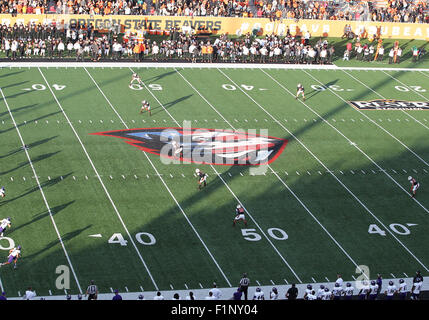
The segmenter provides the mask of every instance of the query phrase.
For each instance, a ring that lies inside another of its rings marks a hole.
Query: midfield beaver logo
[[[186,162],[203,164],[224,165],[257,165],[268,164],[274,161],[279,156],[286,146],[288,141],[284,139],[259,135],[255,133],[236,132],[229,130],[208,129],[164,128],[147,128],[120,130],[93,133],[93,135],[99,135],[115,137],[125,139],[127,143],[136,147],[143,151],[173,159],[174,150],[179,145],[182,151],[178,160]]]
[[[377,99],[379,100],[361,101],[349,101],[349,104],[358,109],[363,110],[429,110],[429,102],[405,101],[401,100],[389,99]]]

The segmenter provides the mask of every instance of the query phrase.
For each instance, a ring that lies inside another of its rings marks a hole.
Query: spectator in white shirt
[[[22,297],[26,300],[30,300],[36,297],[36,293],[33,291],[31,287],[29,287],[25,293],[24,297]]]
[[[217,284],[215,283],[213,283],[213,288],[210,290],[215,298],[215,299],[219,300],[220,299],[222,295],[220,290],[217,288]]]
[[[214,296],[212,291],[209,291],[209,295],[205,297],[205,300],[216,300],[218,299]]]

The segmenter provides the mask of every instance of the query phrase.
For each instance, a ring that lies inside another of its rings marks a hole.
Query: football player
[[[419,300],[420,298],[420,292],[422,287],[423,281],[417,281],[419,282],[414,282],[411,291],[411,299],[414,300]]]
[[[138,85],[141,81],[140,76],[135,73],[133,73],[132,78],[129,85],[130,89],[134,81],[137,81]]]
[[[18,259],[21,255],[21,247],[19,244],[18,247],[14,248],[9,251],[9,254],[7,262],[1,263],[0,266],[1,266],[9,264],[13,262],[14,264],[14,269],[18,268],[17,267],[17,261]]]
[[[408,291],[406,282],[402,279],[400,279],[399,282],[399,291],[398,289],[399,295],[401,300],[405,300],[407,297]]]
[[[236,215],[233,221],[233,226],[235,226],[236,222],[241,220],[243,221],[245,226],[247,226],[247,222],[245,218],[244,211],[243,207],[239,204],[236,208]]]
[[[348,282],[346,285],[346,288],[344,290],[344,295],[346,300],[351,300],[353,296],[354,289],[352,285]]]
[[[386,300],[392,300],[394,295],[397,291],[397,288],[393,281],[389,281],[389,284],[386,291],[385,290]]]
[[[310,295],[315,293],[312,289],[312,285],[308,284],[303,297],[304,300],[309,300],[308,297]]]
[[[332,296],[332,292],[330,291],[328,287],[325,287],[324,292],[321,299],[324,300],[331,300]]]
[[[367,295],[368,295],[370,289],[369,285],[367,281],[363,281],[363,285],[360,291],[359,292],[359,298],[360,300],[364,300],[367,299]]]
[[[5,188],[3,185],[0,189],[0,194],[3,199],[5,196]]]
[[[313,291],[309,291],[311,292],[307,294],[306,300],[316,300],[317,298],[314,290],[311,290]]]
[[[265,300],[263,290],[262,292],[260,287],[256,288],[256,292],[254,294],[253,300]]]
[[[369,296],[369,300],[376,300],[378,293],[378,284],[376,284],[376,281],[372,280],[371,282]]]
[[[150,116],[151,116],[151,110],[149,102],[148,102],[145,100],[142,101],[142,106],[140,110],[140,113],[144,113],[142,112],[146,110],[148,111]]]
[[[206,187],[207,183],[206,184],[207,174],[204,173],[197,168],[195,171],[199,179],[198,184],[199,184],[199,188],[201,191],[202,187],[202,186]]]
[[[183,156],[182,151],[183,153],[183,148],[177,141],[173,140],[172,142],[173,148],[173,158],[175,159],[179,159]]]
[[[323,284],[319,286],[321,287],[318,289],[316,297],[317,297],[317,300],[321,300],[324,293],[325,286]]]
[[[0,237],[3,237],[3,234],[7,227],[11,228],[11,219],[12,218],[8,217],[4,219],[0,222]]]
[[[411,193],[412,193],[411,197],[415,197],[417,189],[418,189],[420,185],[419,184],[413,177],[409,176],[408,179],[408,180],[411,184]]]
[[[343,289],[340,285],[339,283],[335,283],[335,285],[332,291],[333,299],[334,300],[340,300],[343,290]]]
[[[297,88],[297,93],[295,99],[298,99],[299,95],[301,94],[303,98],[303,101],[305,101],[304,87],[303,86],[301,83],[298,83]]]

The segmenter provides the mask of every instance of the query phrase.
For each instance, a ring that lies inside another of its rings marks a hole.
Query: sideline
[[[228,69],[286,69],[325,70],[345,70],[368,71],[404,71],[429,72],[429,68],[395,68],[373,67],[339,67],[335,65],[325,65],[289,64],[270,64],[248,63],[215,63],[163,62],[80,62],[60,61],[47,62],[26,61],[14,62],[0,62],[0,68],[27,68],[36,67],[73,68],[84,67],[88,68],[92,67],[101,68],[127,68],[131,67],[138,68],[166,68],[213,69],[217,68]]]

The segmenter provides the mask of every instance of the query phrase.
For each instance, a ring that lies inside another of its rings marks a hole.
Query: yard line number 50
[[[284,240],[288,239],[288,237],[287,233],[283,230],[279,228],[269,228],[267,231],[270,237],[276,240]],[[245,240],[250,241],[259,241],[262,239],[261,235],[256,232],[256,229],[241,229],[242,234]]]

